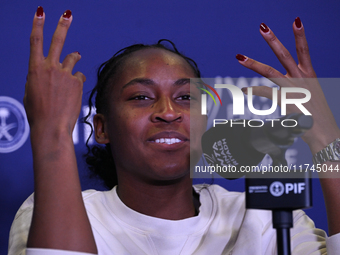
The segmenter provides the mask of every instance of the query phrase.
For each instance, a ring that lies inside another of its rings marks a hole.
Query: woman
[[[35,178],[34,200],[27,200],[19,212],[12,228],[10,244],[10,254],[19,254],[28,247],[27,254],[73,254],[66,251],[109,254],[246,254],[275,254],[275,233],[271,227],[270,212],[244,209],[244,199],[242,194],[228,192],[217,186],[197,186],[192,188],[190,177],[189,117],[195,120],[195,131],[198,137],[205,131],[205,120],[197,111],[190,112],[190,102],[200,98],[198,89],[190,88],[189,78],[198,77],[200,73],[182,56],[163,48],[147,47],[130,53],[117,62],[118,67],[102,71],[105,86],[95,92],[102,95],[96,103],[98,114],[94,117],[95,135],[97,143],[109,145],[117,172],[118,186],[109,192],[86,191],[82,197],[72,139],[72,131],[78,117],[81,105],[82,87],[85,77],[79,71],[72,76],[72,69],[81,56],[77,52],[68,54],[61,64],[59,58],[72,18],[71,11],[66,11],[61,17],[52,40],[48,56],[43,56],[42,44],[45,15],[40,6],[34,17],[31,39],[31,51],[28,76],[24,101],[30,126]],[[340,136],[340,132],[318,84],[294,84],[294,78],[316,78],[310,59],[303,26],[298,17],[293,24],[299,62],[297,66],[289,53],[265,24],[261,24],[260,32],[288,72],[284,75],[270,67],[238,54],[237,59],[243,65],[270,79],[283,78],[280,86],[305,87],[311,91],[312,99],[305,107],[312,113],[315,121],[313,128],[302,137],[314,155]],[[292,231],[292,249],[295,254],[306,254],[326,251],[324,233],[314,228],[309,218],[300,211],[294,214],[295,227]],[[321,179],[326,203],[331,237],[327,239],[327,252],[335,254],[340,232],[340,223],[336,213],[340,211],[338,203],[340,196],[338,179]],[[256,95],[270,97],[266,87],[253,88]],[[199,155],[199,138],[193,142],[194,155]],[[324,162],[326,164],[335,166],[337,162]]]

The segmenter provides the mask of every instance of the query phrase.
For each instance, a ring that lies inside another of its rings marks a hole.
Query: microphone
[[[225,121],[223,124],[216,124],[202,135],[202,148],[204,156],[209,165],[219,169],[230,169],[227,171],[219,171],[218,173],[223,177],[229,179],[236,179],[242,177],[245,173],[241,171],[244,166],[257,166],[263,159],[266,153],[273,157],[281,153],[281,148],[287,148],[293,143],[295,138],[301,135],[312,126],[312,118],[303,114],[292,114],[278,119],[272,120],[265,122],[261,120],[247,120],[241,119]]]
[[[240,171],[241,166],[249,166],[256,165],[261,162],[265,155],[263,152],[259,152],[253,148],[248,138],[251,132],[251,127],[241,124],[246,122],[246,120],[233,120],[234,125],[218,124],[211,128],[203,134],[201,141],[202,145],[203,154],[209,166],[222,167],[234,166],[235,171],[218,172],[223,177],[229,179],[236,179],[241,177],[245,174]]]

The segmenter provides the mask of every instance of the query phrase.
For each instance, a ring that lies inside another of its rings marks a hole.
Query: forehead
[[[178,55],[172,52],[162,49],[150,48],[131,53],[128,57],[124,62],[122,66],[121,75],[126,76],[148,76],[163,75],[164,78],[175,75],[178,76],[184,76],[188,78],[195,77],[194,72],[192,68],[185,59]]]

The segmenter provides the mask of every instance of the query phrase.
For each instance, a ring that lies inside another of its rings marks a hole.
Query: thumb
[[[82,73],[78,71],[79,72],[77,72],[73,75],[76,77],[83,83],[86,81],[86,76]]]

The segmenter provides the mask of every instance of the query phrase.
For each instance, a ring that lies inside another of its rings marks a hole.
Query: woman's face
[[[193,70],[185,60],[176,54],[160,49],[145,49],[131,54],[124,63],[119,74],[115,78],[111,86],[109,98],[109,110],[107,115],[95,118],[96,125],[102,128],[103,135],[107,140],[96,139],[100,143],[110,142],[113,155],[117,170],[118,178],[123,175],[134,176],[131,178],[141,178],[148,181],[172,180],[183,177],[189,174],[190,160],[190,103],[199,105],[200,91],[192,85],[190,89],[190,79],[195,77]],[[196,147],[195,151],[200,151],[200,138],[206,128],[206,119],[197,111],[195,115],[195,131],[198,135],[197,141],[191,141],[192,147]]]

